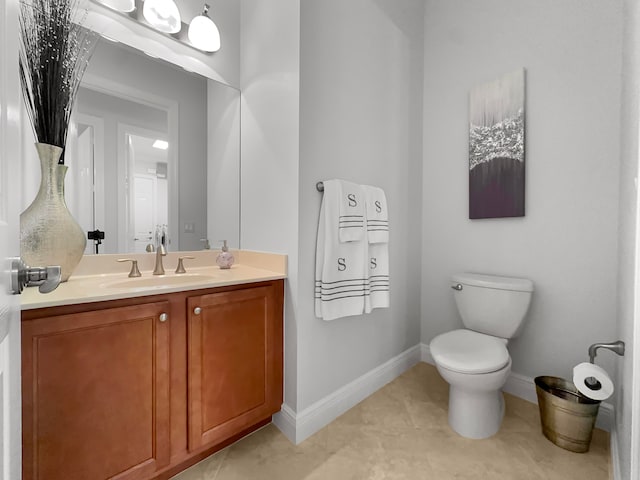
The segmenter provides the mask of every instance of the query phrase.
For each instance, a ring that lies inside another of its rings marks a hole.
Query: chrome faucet
[[[165,271],[163,265],[162,256],[166,256],[166,252],[165,247],[161,244],[159,244],[156,249],[156,258],[155,267],[152,275],[164,275]]]

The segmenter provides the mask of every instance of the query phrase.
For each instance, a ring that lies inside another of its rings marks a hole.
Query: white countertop
[[[211,258],[215,259],[218,252],[213,251],[205,254],[201,252],[177,252],[164,262],[166,274],[154,276],[150,270],[141,269],[142,277],[131,278],[127,276],[131,263],[118,264],[121,271],[88,275],[72,275],[67,282],[61,284],[52,293],[40,294],[37,287],[26,288],[21,295],[22,310],[129,298],[242,284],[281,279],[286,278],[286,256],[248,251],[233,252],[237,259],[244,263],[237,263],[225,270],[211,265]],[[189,265],[185,260],[186,274],[173,274],[175,266],[171,260],[179,255],[189,255],[196,253],[198,266]],[[100,255],[100,262],[114,262],[114,258],[132,258],[131,255]],[[87,264],[79,270],[84,274],[87,270]],[[139,254],[133,256],[144,255],[148,257],[154,254]],[[94,258],[87,262],[97,262]],[[202,262],[209,266],[201,266]]]

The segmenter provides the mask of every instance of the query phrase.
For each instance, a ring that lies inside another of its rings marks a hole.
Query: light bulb
[[[165,33],[176,33],[180,31],[181,27],[181,17],[176,3],[172,0],[144,0],[143,12],[144,18],[156,29]]]
[[[207,14],[210,5],[205,4],[203,13],[197,16],[191,21],[188,32],[188,37],[193,46],[206,52],[214,52],[220,49],[221,43],[219,30],[215,24]]]
[[[99,3],[119,12],[132,12],[135,8],[135,0],[97,0]]]

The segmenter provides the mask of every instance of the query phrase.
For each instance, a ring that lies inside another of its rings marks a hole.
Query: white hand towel
[[[388,308],[390,304],[389,252],[388,243],[370,243],[368,246],[368,256],[367,261],[369,292],[365,299],[365,313],[369,313],[376,308]]]
[[[365,196],[361,185],[342,180],[333,180],[337,185],[339,189],[339,201],[338,205],[339,211],[339,221],[338,226],[340,242],[346,242],[361,241],[364,239],[365,225]],[[326,193],[326,181],[325,183],[325,195]]]
[[[363,185],[362,188],[364,191],[366,202],[366,225],[369,244],[388,243],[389,239],[389,227],[387,202],[385,192],[381,188],[367,185]]]
[[[343,243],[339,242],[339,233],[338,228],[339,218],[338,214],[341,191],[337,180],[324,181],[324,194],[320,213],[316,251],[315,304],[315,313],[317,317],[326,320],[332,320],[342,317],[362,314],[364,310],[365,296],[368,292],[368,280],[365,265],[367,248],[366,237],[358,242],[354,241]]]

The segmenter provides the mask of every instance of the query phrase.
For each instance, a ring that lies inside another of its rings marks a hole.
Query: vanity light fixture
[[[178,33],[181,29],[181,19],[179,10],[176,4],[173,0],[145,0],[143,6],[143,15],[147,22],[154,28],[162,32],[171,34]]]
[[[203,13],[193,18],[189,26],[188,37],[193,46],[205,52],[214,52],[219,50],[221,45],[219,30],[214,22],[208,15],[208,11],[210,7],[208,4],[204,4]]]
[[[125,13],[132,12],[135,8],[135,0],[96,0],[101,4],[106,6],[114,10]]]
[[[205,54],[211,54],[218,51],[221,47],[220,31],[208,14],[210,6],[205,3],[202,13],[194,17],[189,25],[182,21],[176,0],[89,0],[94,3],[106,7],[122,16],[171,39]]]
[[[152,145],[152,147],[155,148],[163,150],[167,150],[169,145],[167,141],[157,139]]]

